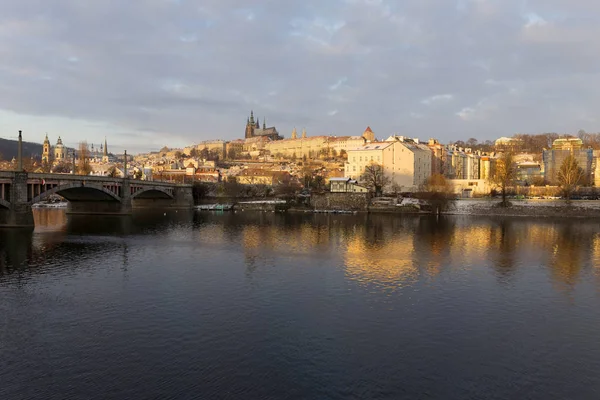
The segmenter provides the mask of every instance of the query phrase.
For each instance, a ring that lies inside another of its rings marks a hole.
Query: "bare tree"
[[[372,163],[366,166],[363,174],[360,179],[363,184],[372,192],[374,192],[376,196],[381,196],[386,186],[390,183],[390,179],[385,175],[383,167],[380,164]]]
[[[444,211],[447,211],[454,203],[455,195],[452,186],[444,176],[440,174],[432,174],[426,181],[417,197],[428,203],[431,207],[432,213],[439,214]]]
[[[44,173],[50,173],[52,168],[52,164],[49,160],[45,159],[43,159],[41,163],[41,168]]]
[[[503,207],[507,207],[511,204],[507,200],[507,189],[513,185],[516,178],[516,165],[513,154],[512,152],[504,152],[497,160],[494,170],[491,176],[491,182],[500,188],[502,196],[502,202],[499,204]]]
[[[197,147],[196,149],[195,147],[191,149],[189,153],[189,156],[193,158],[198,157],[199,153],[197,149]]]
[[[61,161],[55,165],[52,170],[53,173],[70,173],[72,169],[72,164],[68,162],[62,161]]]
[[[89,159],[90,155],[88,145],[86,141],[79,142],[79,148],[78,161],[77,170],[78,174],[83,175],[89,175],[92,169],[90,165]]]
[[[558,181],[562,192],[566,199],[567,203],[570,203],[572,194],[575,192],[577,185],[584,179],[584,172],[573,155],[570,155],[564,159],[558,173]]]

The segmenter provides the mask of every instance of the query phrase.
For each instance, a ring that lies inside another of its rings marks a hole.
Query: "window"
[[[362,162],[362,157],[363,156],[359,157],[359,161]]]
[[[356,166],[353,166],[353,171],[356,172]]]

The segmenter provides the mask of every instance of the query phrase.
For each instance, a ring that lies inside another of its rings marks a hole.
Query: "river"
[[[494,399],[598,399],[600,393],[600,223],[595,220],[544,219],[453,216],[438,219],[418,216],[179,212],[133,214],[133,218],[66,216],[63,210],[36,210],[36,231],[0,230],[0,399]]]

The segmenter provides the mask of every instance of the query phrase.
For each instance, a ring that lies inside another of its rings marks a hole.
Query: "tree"
[[[116,168],[115,166],[111,166],[107,171],[107,176],[113,178],[117,177],[118,173]]]
[[[499,204],[503,207],[507,207],[511,204],[507,200],[506,196],[508,187],[512,186],[516,178],[516,165],[513,154],[510,152],[504,152],[497,160],[494,170],[491,176],[492,183],[501,189],[502,197],[502,202]]]
[[[90,154],[89,153],[88,145],[86,141],[82,141],[79,145],[79,149],[78,160],[77,170],[78,174],[83,175],[89,175],[92,169],[90,165],[89,158]]]
[[[227,153],[227,157],[231,160],[234,160],[239,157],[239,153],[237,149],[233,147],[231,147]]]
[[[52,172],[55,173],[70,173],[72,169],[72,164],[64,161],[61,161],[53,167]]]
[[[192,148],[189,153],[190,157],[195,158],[199,156],[199,150],[198,152],[197,148]]]
[[[478,142],[479,141],[475,138],[469,138],[466,143],[466,146],[472,148],[476,146],[477,146]]]
[[[342,158],[347,158],[347,154],[346,150],[342,149],[341,151],[340,149],[339,156]]]
[[[558,173],[558,181],[562,192],[566,199],[567,203],[570,203],[572,195],[576,189],[577,185],[581,182],[584,176],[584,172],[573,155],[571,154],[563,160]]]
[[[208,160],[209,156],[209,151],[207,147],[204,147],[200,152],[200,158],[205,159],[203,160]]]
[[[427,202],[431,207],[432,213],[439,214],[444,211],[446,211],[453,205],[455,196],[452,186],[444,176],[440,174],[432,174],[426,181],[417,197]]]
[[[324,177],[320,175],[316,175],[311,183],[311,187],[317,192],[322,192],[324,189],[325,185],[325,181]]]
[[[43,159],[41,163],[41,168],[44,173],[50,173],[52,168],[52,163],[45,159]]]
[[[142,170],[137,169],[139,170],[135,171],[134,175],[134,179],[138,179],[139,180],[141,179],[143,175]]]
[[[376,196],[381,196],[385,187],[390,183],[390,179],[385,175],[383,167],[380,164],[372,163],[366,166],[363,174],[360,179],[363,184],[372,192],[374,192]]]
[[[181,159],[183,154],[182,153],[181,151],[177,150],[174,154],[175,159],[179,160],[180,159]]]

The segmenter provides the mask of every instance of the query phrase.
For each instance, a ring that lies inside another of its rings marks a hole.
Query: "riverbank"
[[[592,200],[583,200],[573,201],[569,205],[563,200],[511,200],[511,207],[499,207],[499,199],[462,199],[455,202],[454,207],[445,213],[449,215],[468,215],[491,216],[506,216],[551,217],[586,218],[600,218],[600,201]]]

